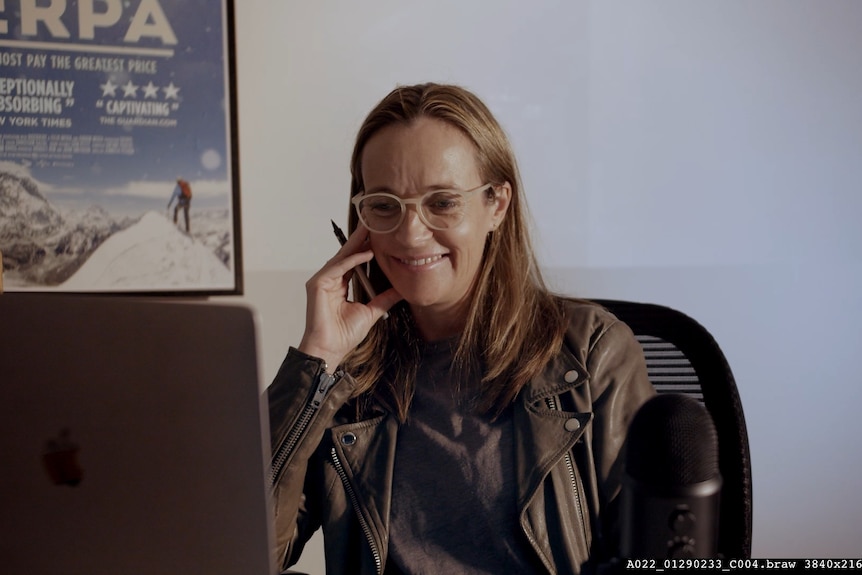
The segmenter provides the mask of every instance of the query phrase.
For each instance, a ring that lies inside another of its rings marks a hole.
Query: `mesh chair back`
[[[719,466],[723,480],[721,499],[718,553],[727,558],[749,558],[751,554],[752,522],[752,486],[749,445],[744,415],[735,380],[725,357],[714,338],[702,325],[683,313],[668,307],[651,304],[599,299],[593,301],[605,307],[631,328],[643,348],[649,377],[658,393],[684,393],[701,401],[714,420],[719,442]]]

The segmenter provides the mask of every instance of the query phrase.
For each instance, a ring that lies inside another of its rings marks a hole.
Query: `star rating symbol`
[[[138,88],[138,85],[133,84],[130,79],[123,87],[124,97],[136,97]]]
[[[163,88],[165,95],[165,99],[178,99],[178,93],[180,89],[174,85],[172,81],[167,87]]]
[[[151,80],[147,85],[143,87],[144,91],[144,98],[157,98],[158,94],[158,89]]]
[[[134,83],[131,79],[127,80],[125,84],[119,84],[114,82],[114,78],[108,78],[106,82],[99,85],[102,91],[102,98],[114,98],[118,97],[117,91],[122,89],[122,98],[137,98],[139,89],[143,91],[143,99],[158,99],[160,91],[164,93],[164,100],[179,100],[179,93],[181,88],[175,85],[172,81],[166,86],[160,87],[151,80],[145,85],[139,85]],[[0,0],[1,6],[3,0]]]
[[[105,84],[101,84],[100,86],[102,90],[102,96],[104,97],[111,96],[115,96],[116,90],[118,86],[114,84],[109,78]]]

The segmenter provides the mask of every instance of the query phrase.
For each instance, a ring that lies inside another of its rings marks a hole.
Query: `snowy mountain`
[[[155,212],[148,212],[137,223],[107,239],[89,258],[71,278],[60,286],[63,290],[74,291],[86,290],[107,291],[128,289],[145,290],[187,289],[191,286],[197,289],[224,289],[233,287],[233,274],[208,247],[184,233],[164,216]]]
[[[228,209],[196,209],[193,201],[191,214],[192,224],[192,236],[211,250],[222,262],[226,266],[231,267],[233,245],[232,238],[232,222],[229,217]]]
[[[232,223],[228,209],[197,209],[191,205],[191,236],[184,233],[170,221],[172,210],[159,214],[151,211],[139,218],[117,218],[100,206],[77,209],[62,208],[52,204],[25,171],[0,170],[0,244],[7,288],[46,289],[58,288],[73,291],[127,290],[142,291],[229,289],[233,287],[233,258]],[[122,257],[118,251],[117,245],[123,246]]]
[[[75,211],[71,210],[63,211],[52,205],[40,192],[36,183],[26,176],[0,170],[0,251],[2,251],[8,286],[54,286],[68,278],[104,240],[130,224],[132,220],[118,220],[112,217],[103,209],[97,206]]]
[[[0,171],[0,223],[0,231],[3,235],[16,233],[37,235],[47,230],[51,230],[62,224],[62,218],[38,190],[38,186],[30,178],[9,172]]]

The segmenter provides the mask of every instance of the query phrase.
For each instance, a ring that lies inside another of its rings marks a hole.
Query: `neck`
[[[467,310],[461,306],[445,310],[424,307],[410,306],[414,321],[418,331],[423,340],[427,342],[434,342],[444,340],[459,334],[463,331],[466,321]]]

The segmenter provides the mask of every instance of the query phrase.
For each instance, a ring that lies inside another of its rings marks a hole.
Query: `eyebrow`
[[[424,187],[424,191],[413,195],[420,196],[432,191],[457,190],[462,190],[450,182],[449,184],[434,184]],[[401,194],[389,187],[384,185],[371,188],[364,188],[364,193],[368,194],[377,193],[387,193],[401,197],[406,195]]]

